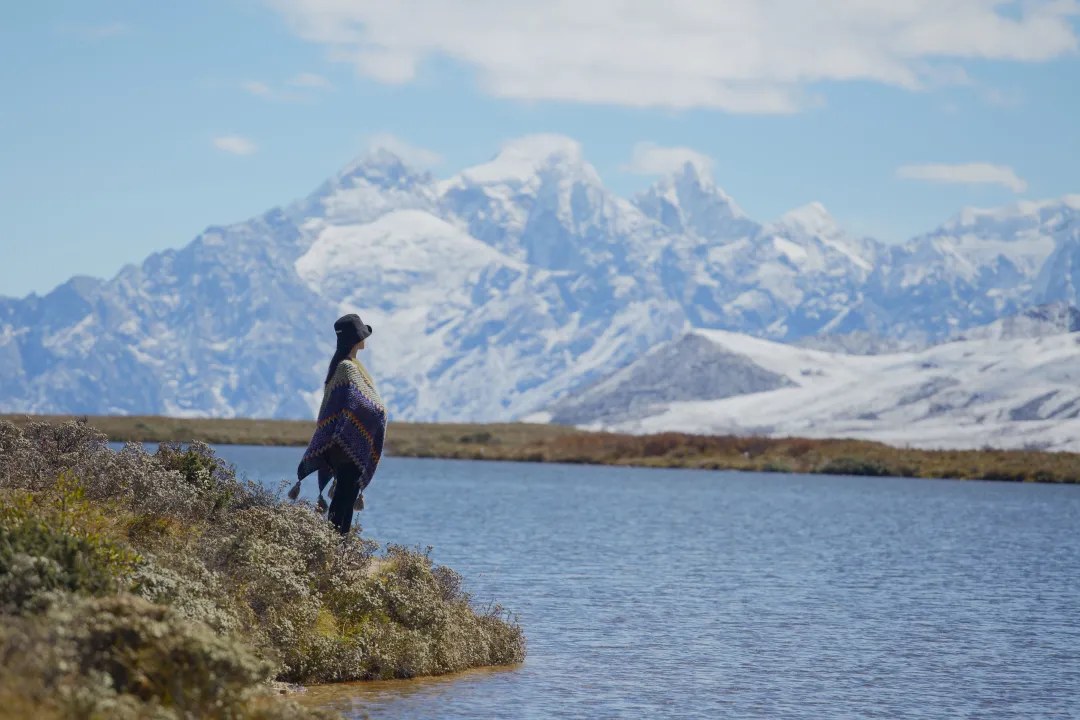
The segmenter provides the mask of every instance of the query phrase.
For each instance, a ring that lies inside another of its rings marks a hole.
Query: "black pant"
[[[327,460],[333,469],[336,482],[334,493],[329,506],[328,519],[342,535],[347,534],[351,527],[354,511],[353,507],[361,490],[360,481],[360,470],[356,466],[341,449],[335,446],[327,451]]]

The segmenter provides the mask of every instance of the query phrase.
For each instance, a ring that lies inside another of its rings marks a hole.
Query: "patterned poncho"
[[[369,373],[358,360],[344,359],[339,364],[325,387],[316,429],[297,471],[298,479],[302,480],[313,472],[320,471],[319,482],[321,492],[329,476],[330,469],[323,456],[335,442],[360,470],[360,486],[364,489],[371,480],[382,454],[387,421],[386,409]]]

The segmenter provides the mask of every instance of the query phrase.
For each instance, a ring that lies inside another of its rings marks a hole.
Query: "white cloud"
[[[682,169],[688,163],[694,166],[701,176],[712,176],[713,160],[706,155],[687,147],[670,147],[660,146],[650,142],[640,142],[633,147],[631,162],[621,167],[623,171],[641,175],[660,176],[670,175]]]
[[[963,62],[973,60],[1041,62],[1077,51],[1078,37],[1071,20],[1080,13],[1078,0],[1027,0],[1017,3],[998,0],[818,0],[643,0],[631,3],[620,0],[548,0],[472,0],[452,3],[436,0],[264,0],[280,12],[300,37],[325,46],[330,60],[351,63],[361,75],[386,83],[412,82],[425,59],[447,58],[475,69],[486,92],[503,97],[678,108],[713,107],[735,112],[778,113],[802,110],[813,95],[808,86],[822,82],[868,81],[915,90],[968,80]]]
[[[906,165],[897,169],[897,176],[901,178],[953,184],[991,184],[1003,186],[1016,193],[1023,193],[1027,188],[1027,183],[1015,173],[1011,167],[986,163],[966,163],[962,164],[928,164]]]
[[[443,157],[435,151],[414,145],[390,133],[379,133],[368,138],[366,143],[368,152],[373,152],[381,149],[389,151],[401,159],[405,164],[419,168],[428,168],[440,165],[443,161]]]
[[[258,148],[256,144],[248,138],[238,135],[226,135],[213,138],[213,145],[218,149],[224,152],[235,155],[245,156],[254,154]]]

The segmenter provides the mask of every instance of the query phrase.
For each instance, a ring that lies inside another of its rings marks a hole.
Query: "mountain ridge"
[[[382,149],[350,163],[306,197],[235,225],[210,227],[185,247],[153,254],[109,279],[73,278],[45,295],[0,299],[0,409],[12,411],[155,413],[306,418],[317,404],[323,367],[332,347],[326,330],[339,313],[358,310],[377,330],[366,356],[398,418],[423,420],[502,420],[522,417],[599,381],[690,328],[725,330],[788,342],[861,333],[891,343],[930,344],[1045,302],[1076,303],[1080,199],[1018,204],[1010,211],[977,211],[897,247],[847,235],[820,204],[811,203],[769,223],[756,222],[700,168],[687,165],[630,199],[607,190],[575,141],[557,136],[533,136],[509,142],[493,160],[441,180]]]

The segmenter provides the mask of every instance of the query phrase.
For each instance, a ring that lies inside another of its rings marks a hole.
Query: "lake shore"
[[[518,423],[469,424],[455,423],[398,423],[391,423],[385,452],[388,456],[532,462],[546,462],[842,475],[886,476],[1080,484],[1080,454],[1031,450],[926,450],[896,447],[863,440],[710,436],[669,433],[640,436],[578,430],[567,426]],[[191,419],[154,416],[88,416],[85,421],[115,442],[187,442],[198,440],[212,444],[306,446],[313,428],[313,421],[250,419]],[[31,421],[66,422],[75,416],[34,416],[10,414],[0,417],[21,426]]]

